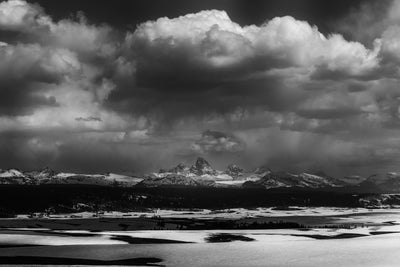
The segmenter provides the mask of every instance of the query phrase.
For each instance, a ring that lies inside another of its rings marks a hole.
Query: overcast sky
[[[189,164],[198,156],[203,156],[216,167],[222,169],[232,162],[249,169],[264,165],[274,170],[304,171],[311,172],[322,170],[335,176],[376,173],[400,170],[400,0],[356,0],[352,1],[290,0],[251,1],[219,0],[194,1],[182,0],[103,1],[77,0],[40,0],[34,1],[11,0],[0,2],[0,168],[38,169],[47,166],[57,170],[87,172],[121,171],[144,172],[185,162]]]

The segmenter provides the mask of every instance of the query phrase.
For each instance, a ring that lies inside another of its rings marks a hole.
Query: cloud
[[[53,115],[50,121],[61,121],[66,114],[71,115],[69,124],[73,123],[75,117],[82,117],[106,112],[100,105],[108,96],[114,88],[113,80],[107,79],[107,74],[117,59],[118,38],[114,38],[115,31],[107,25],[100,26],[89,24],[83,14],[78,13],[77,17],[55,21],[38,5],[21,0],[10,0],[0,3],[0,35],[2,36],[0,48],[0,92],[2,108],[0,110],[0,114],[11,116],[31,115],[32,117],[39,116],[47,111],[48,116]],[[59,112],[53,112],[55,107],[65,111],[61,116]],[[74,117],[71,113],[78,113]]]
[[[171,58],[180,55],[190,53],[190,63],[197,63],[199,68],[207,66],[216,70],[225,67],[233,68],[237,65],[244,65],[249,60],[254,61],[258,58],[258,64],[250,64],[250,71],[256,69],[263,70],[274,67],[295,66],[308,66],[328,65],[330,70],[344,70],[359,74],[371,68],[375,67],[377,63],[373,53],[359,43],[345,41],[342,36],[335,34],[327,37],[318,31],[317,27],[311,25],[304,21],[300,21],[288,16],[275,18],[260,26],[253,25],[242,27],[232,21],[224,11],[211,10],[187,15],[172,19],[162,18],[141,24],[133,34],[128,34],[127,43],[137,49],[143,49],[139,55],[149,56],[151,52]],[[157,51],[162,47],[168,51]]]
[[[16,80],[21,79],[25,82],[34,82],[55,83],[60,81],[63,77],[63,75],[72,74],[80,70],[80,64],[74,53],[68,50],[56,48],[48,48],[33,44],[26,44],[8,45],[4,43],[0,48],[0,56],[2,60],[0,64],[0,70],[4,75],[1,79],[2,81],[9,80]]]
[[[102,121],[101,118],[92,116],[88,116],[90,117],[79,117],[75,118],[76,121],[91,122],[91,121],[98,122]]]
[[[379,68],[378,45],[372,51],[360,43],[347,41],[339,33],[325,36],[307,22],[297,20],[290,16],[273,18],[260,26],[251,25],[243,27],[232,21],[225,11],[210,10],[174,18],[161,18],[143,23],[133,32],[126,34],[124,58],[133,62],[134,76],[121,75],[114,80],[118,89],[111,92],[107,102],[111,108],[128,113],[146,115],[157,123],[170,125],[183,118],[195,118],[202,119],[215,115],[225,115],[241,108],[250,109],[261,107],[269,110],[296,111],[303,100],[314,96],[305,90],[311,84],[316,84],[321,80],[366,80],[373,78]]]
[[[370,46],[373,44],[374,40],[381,37],[383,32],[389,27],[400,23],[400,1],[396,0],[383,0],[379,1],[365,1],[360,4],[359,8],[353,10],[348,14],[341,18],[335,23],[337,30],[354,40],[364,43]]]
[[[57,101],[54,96],[46,95],[47,89],[43,84],[58,84],[63,82],[69,74],[71,78],[80,70],[80,65],[74,54],[67,50],[62,49],[44,48],[34,44],[27,44],[9,45],[4,43],[0,48],[0,107],[0,114],[13,115],[22,115],[31,114],[35,108],[43,106],[53,107],[58,106]]]
[[[143,49],[139,55],[146,56],[152,52],[172,58],[179,52],[183,54],[190,53],[190,63],[197,63],[199,68],[208,67],[217,70],[225,67],[233,69],[241,66],[252,67],[249,71],[258,70],[262,71],[271,68],[281,68],[289,66],[298,66],[307,67],[327,65],[330,71],[342,70],[349,72],[349,75],[359,75],[377,66],[376,54],[368,50],[360,43],[346,41],[340,34],[334,34],[327,37],[318,31],[317,27],[289,16],[273,18],[260,26],[253,25],[242,27],[232,21],[224,11],[210,10],[184,16],[173,19],[162,18],[139,25],[138,29],[132,34],[128,34],[127,43],[137,49]],[[157,51],[162,47],[168,51]],[[245,71],[241,67],[240,72]]]
[[[8,0],[0,3],[0,30],[21,33],[18,37],[25,41],[33,41],[42,45],[48,46],[50,45],[75,51],[81,56],[92,57],[99,57],[109,55],[115,52],[117,43],[114,37],[114,33],[111,27],[107,26],[106,24],[98,26],[89,24],[83,13],[78,12],[75,20],[71,19],[63,19],[57,22],[47,15],[39,5],[29,3],[23,0]]]
[[[11,30],[28,31],[33,28],[38,28],[42,27],[48,23],[49,17],[45,15],[43,9],[38,5],[29,4],[25,1],[21,0],[8,0],[0,3],[0,29],[7,30]]]
[[[382,47],[382,52],[381,50],[382,55],[386,58],[387,61],[393,61],[393,60],[397,61],[396,63],[400,62],[400,58],[399,54],[400,48],[400,43],[399,39],[400,35],[400,25],[393,25],[391,26],[390,26],[383,32],[382,37],[380,40]],[[395,67],[398,68],[398,66]]]
[[[399,56],[398,58],[399,45],[398,38],[400,34],[400,0],[385,0],[383,1],[367,1],[362,4],[359,9],[355,10],[337,22],[337,26],[338,30],[351,37],[351,38],[364,43],[369,47],[374,47],[378,53],[378,57],[382,60],[381,69],[388,75],[391,69],[394,75],[398,76],[398,70]],[[382,76],[382,71],[378,73]]]
[[[203,132],[201,139],[193,143],[192,146],[193,151],[201,153],[233,153],[242,152],[244,149],[244,143],[239,139],[233,135],[229,135],[222,132],[214,131],[206,130],[208,131]]]

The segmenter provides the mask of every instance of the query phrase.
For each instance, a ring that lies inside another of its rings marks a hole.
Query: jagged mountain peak
[[[48,167],[43,168],[40,172],[40,174],[44,175],[53,176],[57,173],[56,172],[50,168]]]
[[[198,157],[196,160],[195,164],[193,165],[198,166],[208,166],[212,167],[211,166],[208,161],[201,157]]]
[[[204,158],[200,157],[198,157],[195,163],[191,166],[189,171],[197,175],[202,175],[206,174],[210,175],[214,175],[216,174],[216,170],[214,170],[208,162]]]
[[[232,175],[231,176],[236,178],[237,177],[243,174],[244,170],[237,165],[235,164],[232,164],[228,165],[226,172],[228,175]]]

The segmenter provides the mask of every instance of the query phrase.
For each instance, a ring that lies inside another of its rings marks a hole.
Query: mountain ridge
[[[169,187],[167,186],[209,187],[259,188],[270,189],[300,188],[313,190],[317,189],[344,190],[367,192],[400,192],[400,173],[390,172],[385,175],[372,175],[366,178],[359,176],[346,176],[342,178],[335,178],[325,174],[324,172],[310,173],[292,173],[284,171],[275,172],[264,166],[251,171],[247,171],[235,164],[229,164],[224,171],[214,169],[208,161],[199,156],[192,165],[188,166],[184,163],[180,163],[174,167],[169,169],[165,169],[141,176],[135,176],[112,173],[98,174],[88,174],[57,172],[47,167],[41,170],[24,172],[17,169],[0,170],[0,184],[29,185],[56,184],[84,184],[89,185],[112,186]]]

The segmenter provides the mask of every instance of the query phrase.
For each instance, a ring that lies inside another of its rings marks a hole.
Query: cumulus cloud
[[[8,0],[0,3],[0,29],[11,30],[28,31],[33,28],[38,28],[42,27],[48,23],[50,19],[48,16],[44,15],[43,9],[39,5],[29,4],[23,0]]]
[[[356,80],[373,80],[380,67],[379,46],[369,49],[360,43],[348,41],[338,34],[324,36],[317,28],[304,21],[299,21],[290,16],[273,18],[260,26],[241,26],[231,20],[225,11],[210,10],[174,18],[161,18],[143,23],[133,32],[127,34],[124,47],[125,57],[134,60],[134,77],[118,77],[123,83],[116,81],[119,90],[112,91],[107,102],[112,107],[132,114],[145,114],[160,123],[170,124],[177,120],[187,117],[202,118],[217,114],[228,114],[240,108],[252,109],[256,107],[262,107],[270,110],[297,111],[304,100],[327,92],[324,87],[319,88],[320,92],[314,94],[307,91],[309,87],[318,85],[319,81]]]
[[[233,68],[238,64],[242,65],[248,61],[259,60],[258,64],[250,64],[250,71],[289,66],[303,66],[307,67],[325,65],[332,71],[341,70],[349,72],[349,75],[357,75],[377,66],[376,55],[359,43],[346,41],[341,35],[335,34],[327,37],[318,31],[317,27],[289,16],[275,18],[260,26],[255,25],[242,27],[232,21],[225,11],[210,10],[184,16],[173,19],[163,18],[141,24],[134,33],[127,36],[128,45],[134,46],[138,49],[143,48],[146,56],[152,52],[162,55],[171,57],[170,53],[174,53],[190,54],[190,61],[199,64],[198,68],[207,66],[216,70],[225,67]],[[167,49],[169,53],[159,51],[161,47]]]

